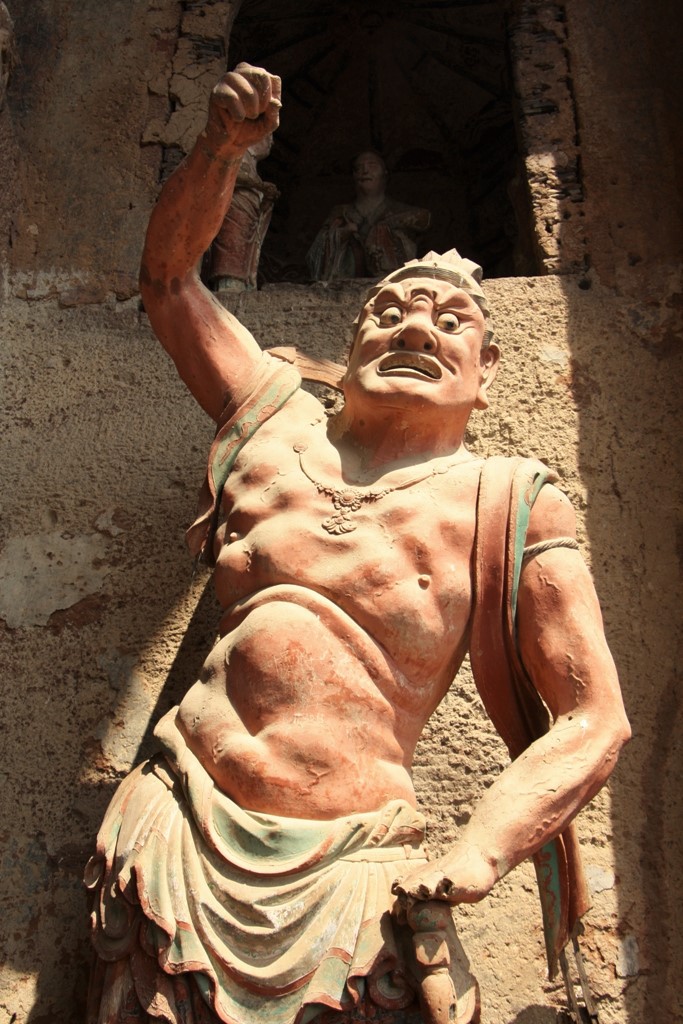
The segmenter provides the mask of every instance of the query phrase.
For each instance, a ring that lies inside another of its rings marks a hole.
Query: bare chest
[[[278,415],[263,426],[241,453],[224,492],[225,525],[219,530],[216,581],[218,597],[224,607],[271,586],[289,584],[319,593],[336,604],[389,653],[402,671],[417,680],[455,672],[460,661],[471,607],[470,563],[474,533],[478,463],[450,465],[447,459],[406,467],[361,486],[344,478],[343,470],[327,450],[329,443],[320,424],[303,424],[299,418]]]

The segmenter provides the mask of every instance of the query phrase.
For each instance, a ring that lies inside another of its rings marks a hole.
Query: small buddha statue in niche
[[[240,165],[232,201],[210,250],[208,278],[211,288],[215,291],[238,291],[251,290],[257,288],[257,275],[262,245],[270,223],[274,204],[280,193],[273,183],[263,181],[258,173],[257,162],[268,156],[272,147],[272,134],[268,134],[245,152]]]
[[[307,261],[311,278],[324,281],[349,278],[379,277],[399,267],[416,256],[419,236],[429,227],[431,212],[390,199],[386,194],[387,169],[383,160],[376,152],[369,151],[358,154],[353,164],[353,178],[357,196],[353,202],[334,206],[307,253]]]

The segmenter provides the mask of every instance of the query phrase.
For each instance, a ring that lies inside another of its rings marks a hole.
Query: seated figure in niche
[[[107,812],[87,874],[97,963],[90,984],[88,1024],[312,1024],[472,1024],[480,1020],[477,989],[448,907],[481,900],[520,862],[533,855],[539,875],[551,971],[586,907],[587,896],[571,822],[613,769],[629,730],[591,579],[577,549],[573,512],[547,467],[531,459],[476,458],[463,443],[470,412],[483,408],[499,362],[478,266],[452,252],[412,261],[368,289],[343,377],[344,408],[328,420],[316,398],[300,389],[301,377],[276,350],[264,354],[250,333],[200,283],[196,265],[224,219],[244,151],[278,125],[280,81],[242,64],[214,90],[206,131],[164,188],[150,222],[141,273],[142,294],[152,325],[196,399],[219,426],[210,454],[201,514],[189,532],[190,548],[216,564],[216,591],[224,610],[219,639],[185,698],[156,727],[161,752],[125,779]],[[450,851],[430,861],[410,770],[420,731],[445,694],[468,649],[480,694],[513,759],[483,795]]]
[[[428,210],[408,205],[389,198],[385,192],[387,176],[386,166],[379,154],[369,151],[360,154],[354,161],[353,173],[356,195],[355,202],[334,206],[306,256],[309,270],[314,280],[328,280],[363,277],[376,278],[398,268],[416,256],[418,238],[430,225],[430,214]]]
[[[241,160],[232,200],[219,231],[211,246],[208,258],[208,280],[214,292],[254,290],[257,286],[257,275],[262,245],[269,226],[275,201],[280,194],[274,183],[262,181],[257,169],[257,162],[268,156],[272,147],[272,132],[248,149]]]

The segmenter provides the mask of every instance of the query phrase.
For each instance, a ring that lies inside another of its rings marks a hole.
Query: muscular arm
[[[218,84],[212,94],[207,125],[190,153],[163,188],[148,227],[140,275],[141,294],[154,331],[175,362],[178,372],[200,404],[216,420],[228,400],[241,398],[247,391],[261,358],[261,351],[250,333],[233,317],[201,283],[197,269],[202,255],[216,236],[231,202],[240,161],[247,148],[278,127],[280,80],[260,69],[241,64]]]
[[[621,697],[615,667],[605,641],[600,610],[590,576],[578,552],[557,547],[530,560],[523,569],[519,592],[517,619],[519,648],[525,667],[552,714],[554,726],[505,769],[481,799],[455,847],[428,870],[407,877],[398,890],[421,899],[442,898],[454,903],[475,902],[485,896],[500,878],[558,834],[603,785],[615,765],[619,750],[630,734]],[[552,487],[543,488],[534,508],[527,540],[529,544],[559,536],[574,536],[574,513],[567,499]]]

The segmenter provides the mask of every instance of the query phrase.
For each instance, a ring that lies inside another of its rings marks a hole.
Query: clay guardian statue
[[[281,83],[264,71],[241,64],[213,90],[207,126],[192,152],[164,187],[149,226],[141,275],[144,302],[156,332],[194,396],[218,425],[199,517],[189,533],[190,547],[214,562],[216,590],[224,610],[219,639],[186,697],[156,727],[161,752],[125,779],[107,812],[86,877],[92,896],[92,932],[97,958],[89,999],[90,1024],[131,1021],[332,1024],[359,1020],[466,1023],[480,1019],[477,986],[455,932],[450,907],[480,900],[523,859],[534,856],[543,893],[547,947],[552,968],[587,903],[571,820],[607,780],[629,731],[591,580],[577,549],[573,511],[545,466],[528,459],[477,459],[462,442],[471,411],[483,408],[499,362],[478,267],[453,252],[408,263],[371,288],[359,316],[343,381],[344,409],[328,419],[317,399],[304,392],[295,366],[262,352],[249,332],[200,284],[196,264],[223,222],[244,152],[277,127]],[[481,695],[514,758],[480,800],[453,849],[429,861],[409,767],[424,724],[448,689],[468,648]]]
[[[353,177],[356,193],[355,202],[334,207],[310,248],[307,259],[312,280],[329,280],[362,277],[379,277],[402,266],[407,260],[415,257],[418,237],[429,227],[430,219],[429,211],[401,203],[386,196],[385,190],[387,175],[386,165],[380,156],[373,152],[363,152],[354,160]]]

